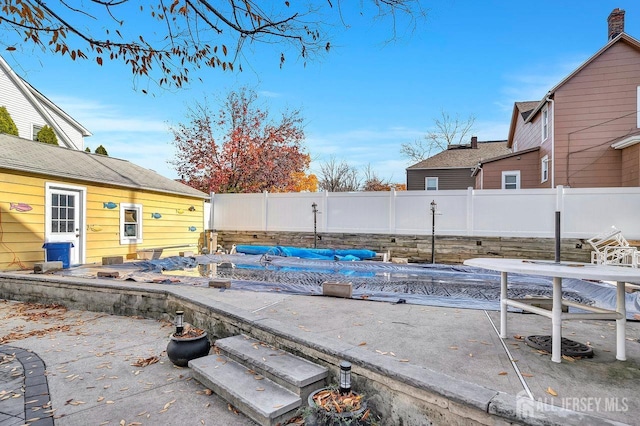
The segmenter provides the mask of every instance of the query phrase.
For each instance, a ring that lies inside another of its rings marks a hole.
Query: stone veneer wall
[[[435,258],[437,263],[461,263],[467,259],[478,257],[524,258],[553,260],[555,256],[555,240],[551,238],[489,237],[443,236],[435,236]],[[405,258],[412,262],[431,262],[431,235],[360,234],[342,233],[318,233],[317,248],[364,248],[380,252],[390,252],[391,257]],[[246,231],[217,231],[217,243],[229,251],[232,245],[276,245],[306,247],[313,247],[313,233]],[[590,262],[591,246],[583,239],[561,239],[561,261]]]

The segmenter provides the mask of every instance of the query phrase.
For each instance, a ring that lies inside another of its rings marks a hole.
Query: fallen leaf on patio
[[[176,402],[176,399],[174,399],[170,401],[164,405],[163,409],[168,409],[171,405],[172,404]]]
[[[363,341],[364,342],[359,343],[358,346],[363,346],[367,344],[367,343]]]
[[[274,405],[273,408],[280,408],[284,405],[281,404],[277,404],[279,405]]]
[[[544,355],[549,355],[550,353],[544,350],[536,350],[537,353]]]
[[[204,420],[201,419],[200,422],[203,426],[205,424]]]
[[[115,402],[111,400],[109,400],[105,402],[107,403],[105,404],[114,404]]]
[[[150,356],[152,357],[145,358],[139,357],[137,361],[130,365],[140,367],[145,367],[156,363],[159,362],[159,357],[155,356]]]
[[[573,357],[565,355],[562,355],[562,359],[566,360],[570,362],[575,362],[576,359]]]
[[[458,347],[456,346],[450,346],[449,349],[456,350],[458,350]]]
[[[33,418],[25,420],[25,423],[30,423],[34,422],[38,420],[40,420],[40,418],[38,417],[34,417],[36,418]]]
[[[207,389],[204,390],[204,394],[210,396],[208,395],[212,395],[213,391],[212,390],[207,388]]]
[[[522,340],[525,338],[521,335],[517,334],[513,336],[516,340]]]
[[[546,390],[547,393],[553,396],[558,396],[558,394],[555,390],[550,387],[549,386]]]
[[[505,371],[502,371],[497,374],[499,375],[506,375],[509,373]]]
[[[396,356],[394,352],[389,352],[390,355],[395,357]]]
[[[409,360],[407,359],[400,359],[399,362],[409,362]]]
[[[626,340],[631,341],[635,341],[638,339],[627,337]]]
[[[102,402],[105,398],[104,396],[100,396],[97,400],[97,402]]]
[[[534,375],[529,373],[522,373],[520,374],[524,377],[534,377]]]
[[[470,355],[468,356],[473,357],[473,354],[471,353],[468,354]]]
[[[136,416],[142,416],[148,413],[148,411],[144,411],[142,412],[137,414]]]
[[[259,375],[255,375],[254,378],[256,380],[262,380],[265,378]]]
[[[264,391],[265,389],[261,387],[259,387],[255,389],[257,390],[255,391]]]
[[[122,426],[125,426],[126,424],[125,420],[122,420],[118,423]]]

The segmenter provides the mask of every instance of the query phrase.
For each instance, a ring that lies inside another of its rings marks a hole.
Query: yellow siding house
[[[0,270],[32,269],[35,262],[45,261],[44,242],[70,242],[74,244],[69,255],[71,265],[100,262],[104,256],[121,256],[134,259],[138,250],[164,248],[163,256],[176,254],[180,251],[191,250],[196,251],[204,231],[204,203],[209,195],[124,160],[33,141],[0,133]]]

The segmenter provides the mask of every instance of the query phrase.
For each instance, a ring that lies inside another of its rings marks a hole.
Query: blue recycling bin
[[[46,251],[46,261],[61,261],[64,269],[70,268],[70,253],[71,249],[75,245],[71,242],[48,242],[42,246]]]

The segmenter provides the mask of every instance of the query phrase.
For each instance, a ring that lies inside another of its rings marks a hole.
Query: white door
[[[48,185],[46,206],[47,212],[46,237],[46,242],[71,242],[73,246],[70,251],[69,261],[71,265],[79,264],[83,262],[83,241],[84,239],[82,222],[83,218],[84,191],[81,189],[72,189],[72,187],[68,187]]]

